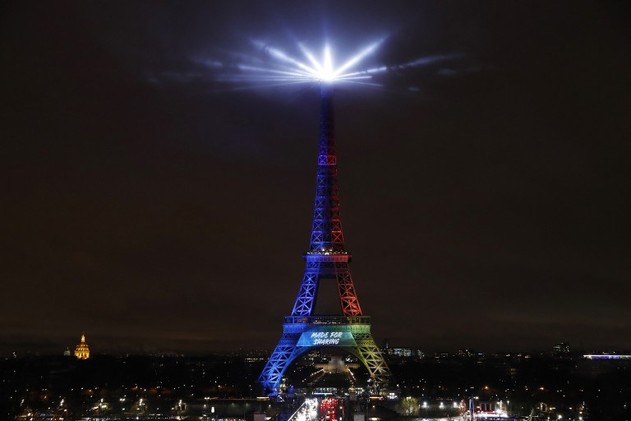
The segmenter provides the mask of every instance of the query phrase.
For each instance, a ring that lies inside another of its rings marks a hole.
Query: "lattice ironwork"
[[[328,87],[323,84],[321,88],[321,111],[319,147],[317,165],[316,187],[313,222],[309,249],[305,257],[306,265],[302,281],[291,316],[285,318],[282,336],[258,379],[267,393],[276,393],[285,371],[291,362],[310,349],[328,346],[340,348],[356,356],[368,370],[373,391],[386,386],[391,373],[370,332],[369,318],[363,315],[355,289],[349,266],[350,256],[345,249],[341,219],[334,131],[332,95]],[[318,294],[318,287],[321,280],[334,280],[337,284],[342,316],[319,316],[313,314]]]
[[[377,392],[386,386],[390,377],[390,372],[381,352],[371,335],[369,318],[365,316],[355,318],[349,317],[344,320],[337,320],[330,318],[328,324],[326,317],[318,324],[318,316],[312,317],[296,317],[292,316],[287,318],[283,326],[283,334],[262,372],[259,380],[267,393],[276,393],[281,382],[284,372],[295,359],[314,348],[333,347],[341,349],[355,356],[366,368],[371,379],[370,387],[372,392]]]

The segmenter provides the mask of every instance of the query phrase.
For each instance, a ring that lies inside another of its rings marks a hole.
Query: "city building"
[[[90,356],[90,352],[89,347],[86,341],[85,334],[83,334],[82,333],[80,342],[76,347],[74,352],[74,356],[78,359],[83,360],[87,360]]]

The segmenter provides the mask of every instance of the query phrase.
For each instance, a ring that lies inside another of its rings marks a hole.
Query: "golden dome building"
[[[88,344],[86,343],[86,339],[84,334],[82,334],[80,343],[78,344],[77,345],[74,352],[74,356],[78,359],[82,360],[86,360],[90,357],[90,352]]]

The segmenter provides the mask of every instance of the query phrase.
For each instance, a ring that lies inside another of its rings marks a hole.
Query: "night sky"
[[[336,91],[336,120],[343,223],[356,287],[365,314],[371,315],[375,340],[427,350],[547,350],[561,340],[586,350],[631,349],[631,199],[630,195],[631,19],[624,2],[466,2],[335,2],[85,1],[14,2],[0,9],[1,164],[2,170],[0,352],[61,352],[85,331],[93,352],[205,352],[240,348],[272,348],[280,337],[282,318],[291,312],[301,279],[311,226],[318,133],[318,93],[315,85],[260,88],[222,81],[243,56],[266,53],[252,48],[252,38],[291,52],[299,40],[319,49],[328,38],[338,55],[347,56],[381,36],[389,36],[370,61],[392,69],[375,78],[382,88],[340,86]],[[426,66],[402,67],[397,65],[428,57]],[[203,64],[214,60],[225,63],[221,70]]]

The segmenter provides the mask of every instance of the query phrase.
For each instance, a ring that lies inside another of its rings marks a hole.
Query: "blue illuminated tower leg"
[[[320,267],[320,262],[316,261],[308,261],[305,270],[299,292],[292,313],[295,316],[308,316],[312,314],[317,296]]]
[[[264,393],[269,393],[273,394],[277,391],[282,379],[283,374],[290,364],[295,358],[296,346],[299,335],[282,334],[283,335],[266,364],[258,380],[262,385],[264,389]]]

